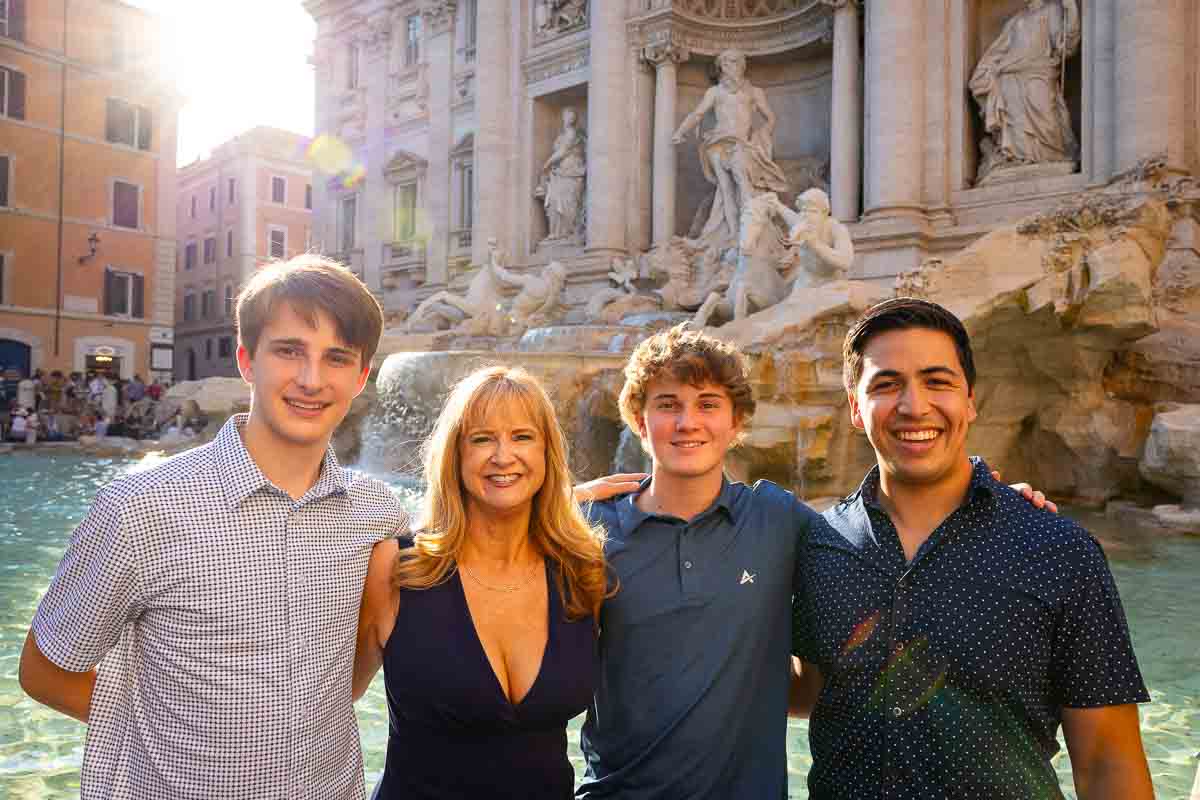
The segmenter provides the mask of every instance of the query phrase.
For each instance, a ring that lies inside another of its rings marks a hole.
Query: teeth
[[[695,448],[703,445],[703,442],[681,442],[676,444],[676,446],[686,448]]]
[[[487,479],[496,484],[503,486],[508,486],[515,482],[520,477],[515,474],[507,474],[505,475],[497,475],[489,476]]]
[[[928,430],[924,431],[903,431],[896,434],[899,439],[906,441],[928,441],[934,439],[939,435],[939,431],[933,430]]]
[[[304,403],[292,400],[287,400],[286,402],[295,407],[307,410],[319,410],[323,407],[322,404],[316,403]]]

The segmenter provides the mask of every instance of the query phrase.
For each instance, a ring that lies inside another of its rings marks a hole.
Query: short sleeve
[[[1065,593],[1055,634],[1053,658],[1055,692],[1060,706],[1078,708],[1101,707],[1150,701],[1134,652],[1126,619],[1114,580],[1099,545],[1092,540],[1082,555],[1071,590]]]
[[[93,668],[117,642],[125,625],[137,614],[136,565],[121,511],[121,502],[107,488],[97,496],[86,517],[74,531],[65,554],[33,620],[32,629],[39,650],[56,665],[68,671],[82,672]]]

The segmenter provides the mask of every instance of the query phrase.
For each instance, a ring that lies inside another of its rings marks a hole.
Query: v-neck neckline
[[[458,588],[458,595],[466,615],[466,621],[474,642],[477,656],[481,661],[483,666],[491,677],[493,686],[504,705],[512,712],[516,712],[524,706],[540,684],[553,639],[553,616],[555,611],[554,590],[550,583],[550,567],[548,561],[544,565],[545,578],[547,585],[547,637],[535,678],[522,698],[514,703],[505,691],[498,675],[490,660],[483,644],[466,595],[460,569],[455,569],[454,578]]]

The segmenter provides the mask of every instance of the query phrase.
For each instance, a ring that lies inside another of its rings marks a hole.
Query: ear
[[[636,415],[637,427],[637,431],[636,431],[644,446],[648,441],[648,428],[646,423],[645,412],[644,408]]]
[[[975,394],[972,386],[968,391],[967,414],[967,423],[973,423],[976,419],[978,415],[975,400]]]
[[[236,354],[237,363],[239,371],[244,381],[252,386],[254,383],[254,377],[253,358],[245,345],[239,342]]]
[[[850,411],[851,421],[855,428],[865,431],[865,423],[863,419],[856,394],[854,391],[847,389],[847,398]]]
[[[365,388],[370,374],[371,365],[368,363],[364,365],[357,381],[356,387],[354,393],[354,397],[357,398]]]

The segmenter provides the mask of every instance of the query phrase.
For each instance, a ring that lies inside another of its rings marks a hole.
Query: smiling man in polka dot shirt
[[[1123,610],[1102,550],[1091,536],[1069,520],[1036,509],[990,476],[987,465],[966,455],[966,433],[976,417],[973,359],[967,334],[958,319],[937,304],[900,297],[872,308],[846,336],[845,379],[853,424],[866,432],[879,461],[857,492],[825,513],[829,528],[814,528],[804,551],[794,610],[794,649],[805,667],[797,710],[812,708],[810,797],[821,798],[1062,798],[1051,759],[1058,749],[1055,733],[1062,724],[1080,800],[1152,798],[1153,794],[1139,730],[1137,704],[1149,700],[1131,645]]]

